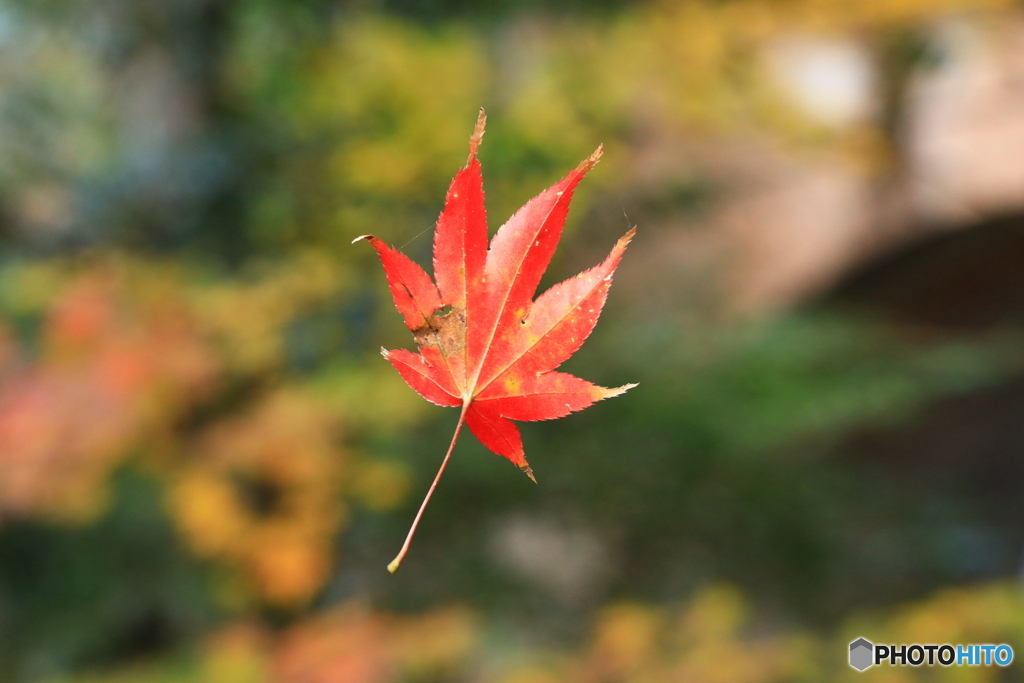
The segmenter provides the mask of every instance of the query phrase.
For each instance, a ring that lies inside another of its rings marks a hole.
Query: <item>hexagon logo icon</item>
[[[873,665],[873,644],[864,638],[859,638],[849,644],[849,662],[850,666],[859,671],[863,671]]]

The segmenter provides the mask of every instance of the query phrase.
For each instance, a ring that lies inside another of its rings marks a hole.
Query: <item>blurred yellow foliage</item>
[[[466,610],[452,607],[413,617],[400,617],[374,613],[355,605],[346,605],[290,629],[281,639],[272,664],[274,683],[334,683],[348,681],[363,683],[382,683],[399,680],[426,680],[435,679],[463,663],[475,644],[474,621]]]
[[[222,345],[227,370],[244,374],[250,374],[277,369],[283,360],[285,326],[303,311],[338,296],[348,283],[343,280],[349,273],[323,252],[300,251],[274,264],[259,268],[250,277],[195,286],[190,294],[190,302],[202,326]]]
[[[850,41],[863,48],[866,59],[877,63],[886,32],[910,26],[933,25],[947,17],[992,16],[1014,6],[1010,0],[879,0],[869,2],[740,0],[733,2],[645,2],[599,18],[521,17],[507,31],[484,38],[458,25],[420,26],[393,18],[356,13],[343,14],[326,45],[313,53],[300,96],[285,109],[298,137],[310,145],[311,154],[287,173],[302,210],[289,218],[289,230],[333,246],[341,258],[354,258],[342,246],[357,235],[374,232],[399,245],[429,228],[448,180],[465,158],[467,135],[478,107],[486,106],[492,123],[481,154],[501,161],[487,177],[492,223],[502,222],[513,209],[603,142],[620,173],[637,161],[632,157],[652,135],[695,136],[743,129],[759,136],[767,132],[794,143],[826,144],[864,164],[878,165],[885,154],[880,121],[870,120],[839,128],[828,127],[807,114],[784,87],[770,57],[775,43],[800,34]],[[569,223],[585,215],[590,195],[609,182],[600,166],[591,187],[582,189]]]
[[[734,587],[713,586],[696,593],[689,603],[674,610],[632,603],[607,606],[596,614],[591,637],[576,652],[531,648],[517,650],[510,665],[509,652],[486,637],[480,621],[462,607],[441,608],[417,615],[400,616],[376,611],[352,602],[306,618],[277,634],[255,622],[241,621],[208,636],[196,665],[155,667],[73,679],[74,683],[168,682],[235,683],[399,683],[406,681],[477,680],[498,683],[661,683],[668,680],[695,683],[805,682],[878,680],[891,682],[1004,680],[1000,667],[876,667],[865,675],[847,665],[848,643],[861,635],[879,643],[1008,643],[1019,652],[1024,645],[1024,591],[1015,584],[993,584],[942,592],[882,615],[854,617],[838,634],[798,633],[759,621],[755,627],[747,616],[748,604]]]
[[[334,37],[309,68],[307,96],[295,106],[295,125],[301,137],[317,141],[318,147],[326,150],[321,158],[322,168],[303,169],[314,174],[315,190],[336,197],[329,206],[313,215],[306,229],[331,243],[346,243],[359,234],[379,231],[383,225],[414,227],[409,215],[401,210],[402,203],[437,200],[435,189],[442,188],[465,154],[465,116],[472,118],[482,102],[483,85],[488,76],[482,48],[470,32],[451,28],[431,34],[393,20],[354,16],[339,24]]]
[[[216,381],[217,363],[212,350],[198,333],[191,313],[181,302],[180,291],[159,277],[141,283],[131,268],[116,262],[75,274],[65,281],[44,311],[40,353],[34,365],[11,359],[0,394],[0,444],[0,512],[11,514],[37,514],[86,519],[101,509],[106,480],[114,467],[145,435],[161,431],[190,405],[208,395]]]
[[[699,592],[687,607],[671,617],[664,610],[636,604],[610,606],[598,615],[590,646],[581,658],[560,666],[562,679],[582,683],[616,681],[641,683],[672,680],[715,683],[792,680],[804,666],[804,653],[800,638],[788,635],[751,637],[746,631],[748,624],[745,602],[736,590],[721,585]]]
[[[336,444],[336,422],[331,413],[316,401],[293,390],[272,393],[244,414],[216,424],[199,437],[187,464],[178,469],[169,499],[171,510],[192,548],[199,555],[223,560],[243,571],[262,598],[284,605],[298,605],[309,599],[328,577],[334,534],[345,520],[346,510],[338,494],[346,464]]]
[[[10,314],[40,318],[34,359],[4,329],[0,338],[0,515],[38,515],[85,522],[102,512],[111,473],[131,456],[169,485],[168,507],[190,549],[235,574],[222,582],[235,604],[258,600],[295,608],[307,602],[329,577],[335,535],[347,520],[346,486],[369,507],[383,509],[400,503],[408,488],[403,467],[381,462],[358,463],[341,449],[339,412],[347,408],[322,387],[303,389],[284,380],[286,327],[301,314],[333,297],[344,284],[343,276],[326,255],[302,251],[235,280],[205,280],[185,267],[114,255],[6,270],[0,292],[0,301]],[[372,415],[386,397],[371,392],[350,401]],[[252,388],[223,404],[224,390],[240,383]]]
[[[391,509],[403,502],[409,492],[411,485],[407,468],[399,462],[364,460],[354,471],[350,488],[351,495],[357,498],[370,509],[381,511]]]
[[[223,628],[207,638],[203,648],[199,681],[214,683],[263,683],[266,679],[263,657],[271,642],[269,635],[259,623],[241,621]]]
[[[589,656],[590,664],[596,668],[623,676],[638,672],[653,660],[659,646],[658,637],[663,625],[660,613],[648,607],[634,604],[621,604],[605,608],[598,618],[594,632]]]
[[[1024,648],[1024,589],[1017,583],[997,583],[987,586],[943,590],[927,600],[899,608],[884,616],[860,617],[852,620],[842,639],[847,643],[862,636],[879,643],[941,643],[959,644],[982,643],[1007,643],[1018,653]],[[908,681],[990,681],[1005,680],[1006,670],[999,667],[883,667],[871,670],[872,679],[889,682]],[[848,669],[842,672],[844,680],[854,681],[858,672]]]

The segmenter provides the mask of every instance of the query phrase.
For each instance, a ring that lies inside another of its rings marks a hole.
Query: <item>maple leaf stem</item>
[[[402,547],[398,554],[387,567],[388,571],[392,574],[396,573],[410,546],[413,537],[426,507],[449,461],[463,426],[471,402],[465,399],[462,410],[449,447],[436,475],[413,521],[410,529]]]

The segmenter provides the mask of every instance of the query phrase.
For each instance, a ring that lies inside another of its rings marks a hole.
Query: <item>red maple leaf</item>
[[[570,357],[591,333],[604,305],[615,269],[635,230],[622,237],[601,264],[550,288],[534,301],[535,290],[556,249],[575,187],[601,157],[601,148],[555,185],[533,198],[497,231],[488,249],[486,216],[480,164],[475,156],[484,131],[485,116],[482,109],[470,145],[468,164],[455,175],[436,226],[433,257],[436,285],[418,264],[372,235],[363,235],[379,253],[396,307],[413,333],[420,352],[382,350],[382,355],[390,361],[410,386],[430,402],[462,409],[450,447],[413,523],[402,550],[388,568],[393,574],[403,558],[424,510],[446,466],[464,423],[488,449],[509,459],[536,482],[525,457],[519,430],[511,420],[532,421],[559,418],[635,387],[632,383],[611,390],[554,369]]]

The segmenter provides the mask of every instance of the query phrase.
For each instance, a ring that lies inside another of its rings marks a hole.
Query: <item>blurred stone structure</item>
[[[693,142],[651,140],[637,157],[637,184],[698,170],[724,189],[718,203],[684,230],[665,230],[662,243],[651,247],[651,258],[672,278],[702,277],[701,263],[726,264],[724,280],[717,283],[725,308],[743,315],[792,307],[832,286],[850,271],[882,255],[935,234],[972,229],[990,217],[1024,210],[1024,71],[1024,17],[995,26],[983,26],[964,20],[950,20],[933,28],[928,38],[934,57],[911,71],[900,101],[900,121],[889,151],[870,152],[877,139],[852,150],[836,144],[797,153],[759,135]],[[850,46],[801,42],[794,49],[790,40],[778,48],[785,58],[767,60],[778,65],[783,85],[793,89],[796,103],[806,102],[807,115],[857,141],[857,126],[877,115],[861,96],[871,81],[860,72],[871,66],[869,53],[858,56]],[[828,69],[834,69],[834,98],[843,108],[821,109],[821,93],[800,92],[800,88],[820,89],[829,82]],[[677,279],[669,287],[680,292],[694,283]],[[645,287],[650,287],[651,274],[635,273]],[[822,69],[817,71],[806,64],[820,58]],[[689,171],[679,171],[679,163],[689,164]]]

